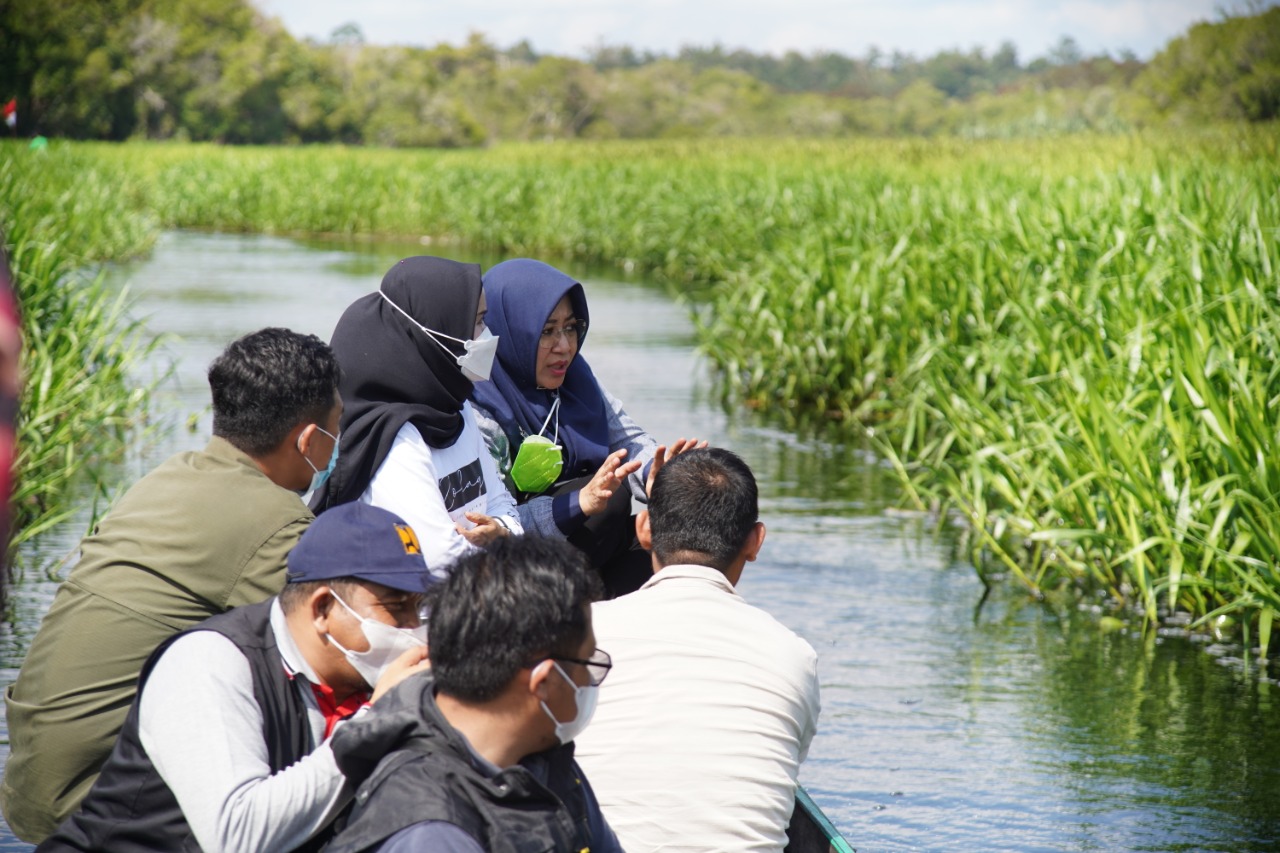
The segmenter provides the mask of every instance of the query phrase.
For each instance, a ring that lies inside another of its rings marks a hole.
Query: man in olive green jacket
[[[336,457],[341,402],[338,394],[339,368],[330,347],[315,337],[271,327],[234,341],[213,363],[208,372],[213,404],[213,436],[204,450],[175,455],[129,489],[81,545],[81,558],[59,589],[14,683],[4,693],[11,749],[0,792],[4,816],[17,837],[36,843],[48,836],[85,796],[110,752],[132,702],[141,665],[160,642],[175,633],[233,607],[262,601],[279,592],[285,581],[286,556],[314,517],[298,495],[326,477]]]

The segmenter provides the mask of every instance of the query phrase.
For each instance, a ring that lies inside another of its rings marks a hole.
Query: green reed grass
[[[128,428],[140,413],[147,393],[137,387],[128,373],[149,347],[140,326],[126,315],[127,296],[105,288],[102,278],[85,271],[89,261],[135,255],[149,247],[155,226],[127,204],[119,182],[81,175],[87,164],[68,147],[49,154],[6,145],[0,149],[0,223],[23,316],[23,377],[13,509],[14,546],[40,534],[74,513],[78,485],[106,459],[119,456]]]
[[[1265,651],[1280,596],[1280,476],[1275,469],[1280,239],[1276,127],[1156,135],[1005,142],[930,141],[635,143],[506,146],[486,151],[416,152],[324,148],[294,149],[79,145],[70,150],[78,180],[121,187],[122,204],[168,226],[306,234],[367,234],[462,241],[512,254],[567,255],[633,266],[698,294],[701,339],[730,396],[786,417],[820,413],[868,426],[914,500],[956,508],[972,521],[981,574],[1009,573],[1035,594],[1073,580],[1097,586],[1149,622],[1176,608],[1206,621],[1231,615]]]
[[[897,464],[919,499],[944,497],[971,518],[981,550],[1035,592],[1066,578],[1086,578],[1110,591],[1117,604],[1136,604],[1148,621],[1176,608],[1208,620],[1229,613],[1244,616],[1265,656],[1280,589],[1280,482],[1274,469],[1279,393],[1280,205],[1274,129],[1233,147],[1159,151],[1128,159],[1103,146],[1091,163],[1046,162],[1025,171],[984,166],[908,186],[886,185],[873,196],[853,181],[813,234],[748,274],[768,286],[722,286],[711,334],[721,343],[713,352],[741,393],[766,405],[795,406],[797,401],[877,423],[880,446]]]

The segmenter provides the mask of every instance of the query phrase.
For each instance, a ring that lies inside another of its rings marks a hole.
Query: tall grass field
[[[985,580],[1009,575],[1035,595],[1077,580],[1150,624],[1177,610],[1215,628],[1231,624],[1265,656],[1280,598],[1280,276],[1280,127],[1126,136],[1087,136],[1008,142],[931,141],[582,143],[510,146],[481,151],[415,152],[333,148],[254,149],[179,145],[53,144],[44,155],[1,147],[0,200],[20,232],[53,215],[79,258],[136,252],[159,227],[189,227],[292,234],[380,235],[462,241],[516,255],[573,256],[638,268],[690,293],[705,349],[731,398],[786,418],[835,417],[871,439],[901,476],[907,501],[963,513],[972,523],[976,563]]]

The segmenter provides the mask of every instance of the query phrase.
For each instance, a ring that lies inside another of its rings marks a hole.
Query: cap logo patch
[[[398,534],[405,549],[405,553],[409,555],[422,554],[419,541],[414,531],[407,525],[395,524],[394,527]]]

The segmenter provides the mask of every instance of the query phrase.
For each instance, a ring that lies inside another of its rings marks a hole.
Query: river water
[[[584,356],[633,417],[662,442],[693,435],[739,451],[758,473],[768,537],[761,560],[749,565],[739,589],[809,641],[819,652],[824,711],[801,781],[859,851],[1260,851],[1280,848],[1280,686],[1242,665],[1230,650],[1174,636],[1146,637],[1102,630],[1076,607],[1031,605],[1013,589],[999,589],[987,602],[955,528],[897,510],[894,478],[872,455],[834,435],[794,435],[764,413],[727,411],[719,405],[706,367],[697,356],[688,312],[663,289],[604,270],[564,266],[585,284],[592,311],[592,333]],[[112,279],[132,288],[136,315],[165,339],[142,378],[154,379],[173,366],[156,399],[151,427],[107,480],[122,489],[173,451],[201,447],[210,433],[206,365],[233,337],[266,325],[281,325],[327,338],[345,305],[376,287],[385,268],[407,254],[438,253],[488,266],[501,259],[451,247],[304,243],[280,238],[178,233],[165,235],[149,260],[111,270]],[[22,554],[26,568],[13,596],[12,624],[0,633],[0,683],[11,683],[56,586],[54,561],[71,553],[88,520],[87,511]],[[0,825],[0,851],[29,849]]]

